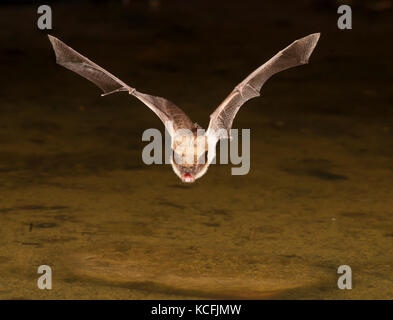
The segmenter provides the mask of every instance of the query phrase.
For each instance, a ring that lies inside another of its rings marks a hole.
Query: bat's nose
[[[185,173],[184,175],[183,173],[182,180],[183,182],[187,183],[191,183],[195,181],[195,180],[194,176],[189,173]]]

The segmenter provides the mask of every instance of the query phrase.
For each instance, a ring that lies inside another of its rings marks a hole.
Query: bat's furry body
[[[56,55],[56,62],[64,67],[73,71],[91,81],[103,90],[103,95],[107,95],[115,92],[126,91],[137,98],[150,108],[163,122],[172,139],[173,156],[171,160],[174,171],[183,181],[189,183],[194,181],[205,174],[209,165],[213,161],[217,142],[223,138],[229,138],[229,133],[235,116],[239,109],[247,100],[260,95],[261,86],[274,74],[289,68],[308,63],[309,58],[319,40],[320,34],[315,33],[295,41],[253,72],[239,84],[211,115],[209,126],[206,133],[201,133],[199,126],[195,123],[178,107],[167,99],[142,93],[129,86],[96,64],[80,54],[53,36],[49,36],[52,45]]]

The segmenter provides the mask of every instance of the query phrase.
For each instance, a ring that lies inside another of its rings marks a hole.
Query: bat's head
[[[191,183],[195,182],[195,180],[201,177],[205,174],[207,170],[209,165],[207,161],[205,163],[183,164],[178,164],[174,159],[176,155],[174,154],[172,161],[172,166],[174,171],[184,183]]]
[[[173,153],[171,159],[171,163],[174,171],[184,183],[192,183],[205,174],[209,165],[208,160],[206,142],[205,136],[188,136],[176,137],[173,144]]]

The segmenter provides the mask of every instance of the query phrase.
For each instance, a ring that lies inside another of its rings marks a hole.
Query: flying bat
[[[66,68],[73,71],[97,85],[103,92],[102,96],[108,95],[117,92],[125,91],[137,98],[155,113],[163,122],[171,137],[171,146],[172,150],[171,163],[174,171],[184,183],[191,183],[205,174],[216,155],[216,145],[220,139],[229,139],[233,121],[240,107],[251,98],[258,97],[261,89],[265,82],[273,75],[283,70],[308,63],[309,58],[313,51],[320,37],[320,33],[315,33],[297,40],[279,52],[269,60],[254,71],[239,84],[234,89],[210,116],[209,126],[206,132],[197,124],[193,122],[180,108],[167,99],[142,93],[131,87],[110,73],[53,36],[48,36],[56,55],[56,62]]]

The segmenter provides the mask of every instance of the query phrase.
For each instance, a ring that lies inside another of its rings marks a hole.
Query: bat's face
[[[182,164],[176,163],[175,159],[176,155],[174,151],[174,154],[172,158],[172,166],[174,171],[184,183],[192,183],[197,179],[204,175],[206,172],[209,165],[207,161],[207,151],[206,154],[202,156],[206,158],[206,161],[203,162],[205,163],[198,163],[198,162],[191,164]]]
[[[173,152],[171,160],[172,166],[174,171],[184,183],[192,183],[206,173],[208,166],[208,159],[207,142],[205,136],[198,136],[191,135],[187,136],[179,136],[174,139],[173,148]]]

